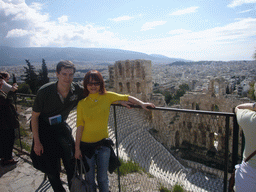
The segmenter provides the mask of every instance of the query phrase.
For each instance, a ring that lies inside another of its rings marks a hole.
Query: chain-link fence
[[[237,137],[241,130],[239,130],[233,113],[224,113],[179,109],[158,107],[150,112],[137,108],[129,109],[121,106],[115,105],[111,107],[109,122],[109,135],[116,145],[114,147],[117,154],[123,165],[114,174],[109,174],[110,188],[111,192],[118,191],[144,191],[172,191],[175,186],[181,187],[186,191],[226,191],[228,182],[227,180],[234,164],[240,161],[242,148],[242,137]],[[73,130],[73,136],[75,136],[76,128],[76,111],[72,111],[69,116],[67,122]],[[231,143],[236,143],[236,146]]]
[[[234,120],[235,117],[233,113],[224,113],[167,108],[158,107],[150,112],[146,112],[141,109],[130,109],[120,106],[112,106],[110,111],[109,124],[109,133],[110,137],[116,144],[115,148],[117,154],[122,161],[122,165],[117,172],[109,175],[111,191],[160,191],[164,189],[172,191],[175,186],[180,186],[187,191],[226,191],[229,176],[228,171],[232,171],[232,147]],[[76,112],[72,112],[69,118],[69,124],[75,127]],[[158,116],[167,118],[161,118],[156,120]],[[75,128],[72,133],[75,135]]]

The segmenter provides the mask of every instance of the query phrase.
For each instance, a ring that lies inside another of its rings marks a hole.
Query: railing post
[[[232,167],[233,169],[238,162],[238,142],[239,138],[238,140],[239,136],[239,127],[238,125],[236,116],[234,116],[233,121],[233,142],[232,157]]]
[[[116,114],[116,107],[114,104],[113,108],[114,114],[114,120],[115,130],[116,144],[116,149],[117,157],[119,160],[118,146],[119,146],[118,141],[117,129]],[[120,176],[120,174],[119,167],[117,168],[118,174],[118,182],[119,192],[121,192]]]
[[[225,127],[226,125],[225,140],[225,160],[224,165],[225,163],[224,168],[224,187],[223,192],[226,192],[227,190],[227,183],[228,169],[228,165],[229,157],[228,159],[229,151],[229,116],[226,116],[226,122]]]

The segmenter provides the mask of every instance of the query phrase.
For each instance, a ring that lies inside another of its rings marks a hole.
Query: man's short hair
[[[59,75],[59,71],[60,72],[62,68],[66,68],[64,69],[69,68],[74,69],[74,74],[76,70],[76,69],[74,64],[70,61],[68,60],[64,60],[66,61],[61,61],[57,64],[56,71]]]

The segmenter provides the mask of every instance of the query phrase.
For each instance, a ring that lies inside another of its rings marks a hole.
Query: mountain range
[[[102,63],[118,61],[119,60],[125,60],[130,59],[128,60],[140,59],[151,60],[153,64],[166,64],[171,63],[177,61],[187,61],[179,58],[170,58],[162,55],[154,54],[149,55],[144,53],[132,51],[118,49],[102,48],[64,48],[42,47],[31,47],[17,48],[4,46],[0,46],[0,66],[24,65],[27,58],[31,63],[41,63],[43,58],[47,62],[57,62],[61,60],[70,60],[74,62],[74,63],[79,62],[79,63],[86,62],[102,62]]]

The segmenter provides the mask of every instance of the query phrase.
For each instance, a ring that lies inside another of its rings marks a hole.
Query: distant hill
[[[42,59],[44,59],[48,62],[57,62],[61,60],[70,60],[74,62],[74,63],[79,62],[102,61],[102,63],[113,62],[113,61],[124,60],[144,59],[149,60],[156,64],[159,63],[166,63],[164,64],[171,63],[177,61],[186,61],[182,59],[171,58],[161,55],[154,54],[150,55],[144,53],[124,50],[119,49],[97,48],[63,48],[41,47],[17,48],[12,47],[0,46],[0,66],[23,65],[25,64],[25,59],[27,59],[32,63],[41,63]]]
[[[151,54],[149,55],[157,59],[170,62],[182,61],[186,62],[184,61],[188,61],[187,60],[179,58],[170,58],[166,56],[157,54]]]

